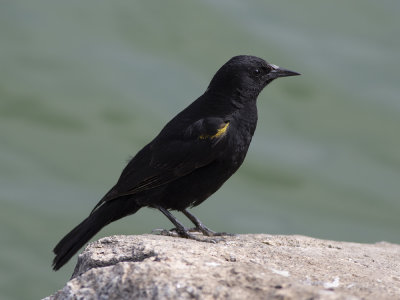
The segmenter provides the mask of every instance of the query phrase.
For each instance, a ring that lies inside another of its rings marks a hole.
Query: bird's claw
[[[172,230],[162,229],[153,229],[152,232],[152,234],[167,236],[179,237],[178,236],[180,235],[175,231],[177,230],[170,229]]]
[[[235,236],[235,234],[224,232],[216,232],[204,226],[205,227],[194,227],[189,229],[190,232],[200,232],[205,236],[211,237],[216,236]]]
[[[153,229],[151,233],[165,236],[178,237],[194,240],[201,242],[206,242],[215,244],[221,241],[223,239],[202,239],[190,233],[191,232],[198,232],[200,231],[195,229],[197,228],[193,228],[186,230],[180,230],[176,228],[173,228],[169,230],[163,229]]]

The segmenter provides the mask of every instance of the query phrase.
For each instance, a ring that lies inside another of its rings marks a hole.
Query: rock
[[[322,240],[301,236],[277,236],[262,234],[249,234],[224,238],[216,243],[201,242],[179,238],[157,235],[123,236],[111,236],[89,244],[80,256],[72,278],[65,287],[46,299],[400,299],[400,245],[382,242],[375,244],[362,244]]]

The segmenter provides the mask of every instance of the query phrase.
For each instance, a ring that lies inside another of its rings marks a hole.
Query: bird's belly
[[[210,164],[206,166],[199,168],[192,172],[162,187],[162,193],[157,193],[160,195],[159,204],[167,209],[180,210],[193,206],[197,206],[218,190],[238,169],[244,161],[249,146],[251,141],[252,133],[245,133],[236,131],[236,135],[227,135],[228,141],[228,146],[221,150],[219,157]]]
[[[222,161],[216,161],[211,164],[201,168],[177,180],[170,183],[165,187],[162,199],[160,199],[160,205],[168,209],[181,210],[193,206],[197,206],[218,190],[229,177],[236,171],[239,166]]]

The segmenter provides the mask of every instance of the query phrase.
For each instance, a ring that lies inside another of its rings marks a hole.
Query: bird
[[[72,256],[106,225],[136,212],[143,207],[157,209],[173,223],[175,233],[182,238],[200,240],[173,215],[170,210],[181,211],[195,226],[194,230],[206,236],[218,236],[226,234],[215,232],[207,227],[187,209],[199,205],[220,188],[238,169],[243,163],[256,128],[258,118],[257,109],[257,99],[261,91],[274,80],[281,77],[295,76],[301,74],[267,62],[259,57],[248,55],[239,55],[231,58],[216,72],[203,94],[169,121],[156,137],[139,151],[127,164],[116,183],[104,196],[85,219],[64,237],[53,249],[55,255],[52,266],[54,270],[58,270],[70,260]]]

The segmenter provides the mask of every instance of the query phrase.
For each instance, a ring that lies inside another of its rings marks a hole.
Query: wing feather
[[[225,137],[229,129],[229,122],[220,118],[208,118],[198,120],[180,132],[166,132],[163,130],[151,143],[146,146],[134,157],[130,161],[123,171],[116,185],[101,199],[92,212],[104,203],[123,196],[133,195],[137,193],[155,188],[175,180],[192,172],[201,167],[205,166],[213,161],[219,156],[226,145],[226,141]]]

